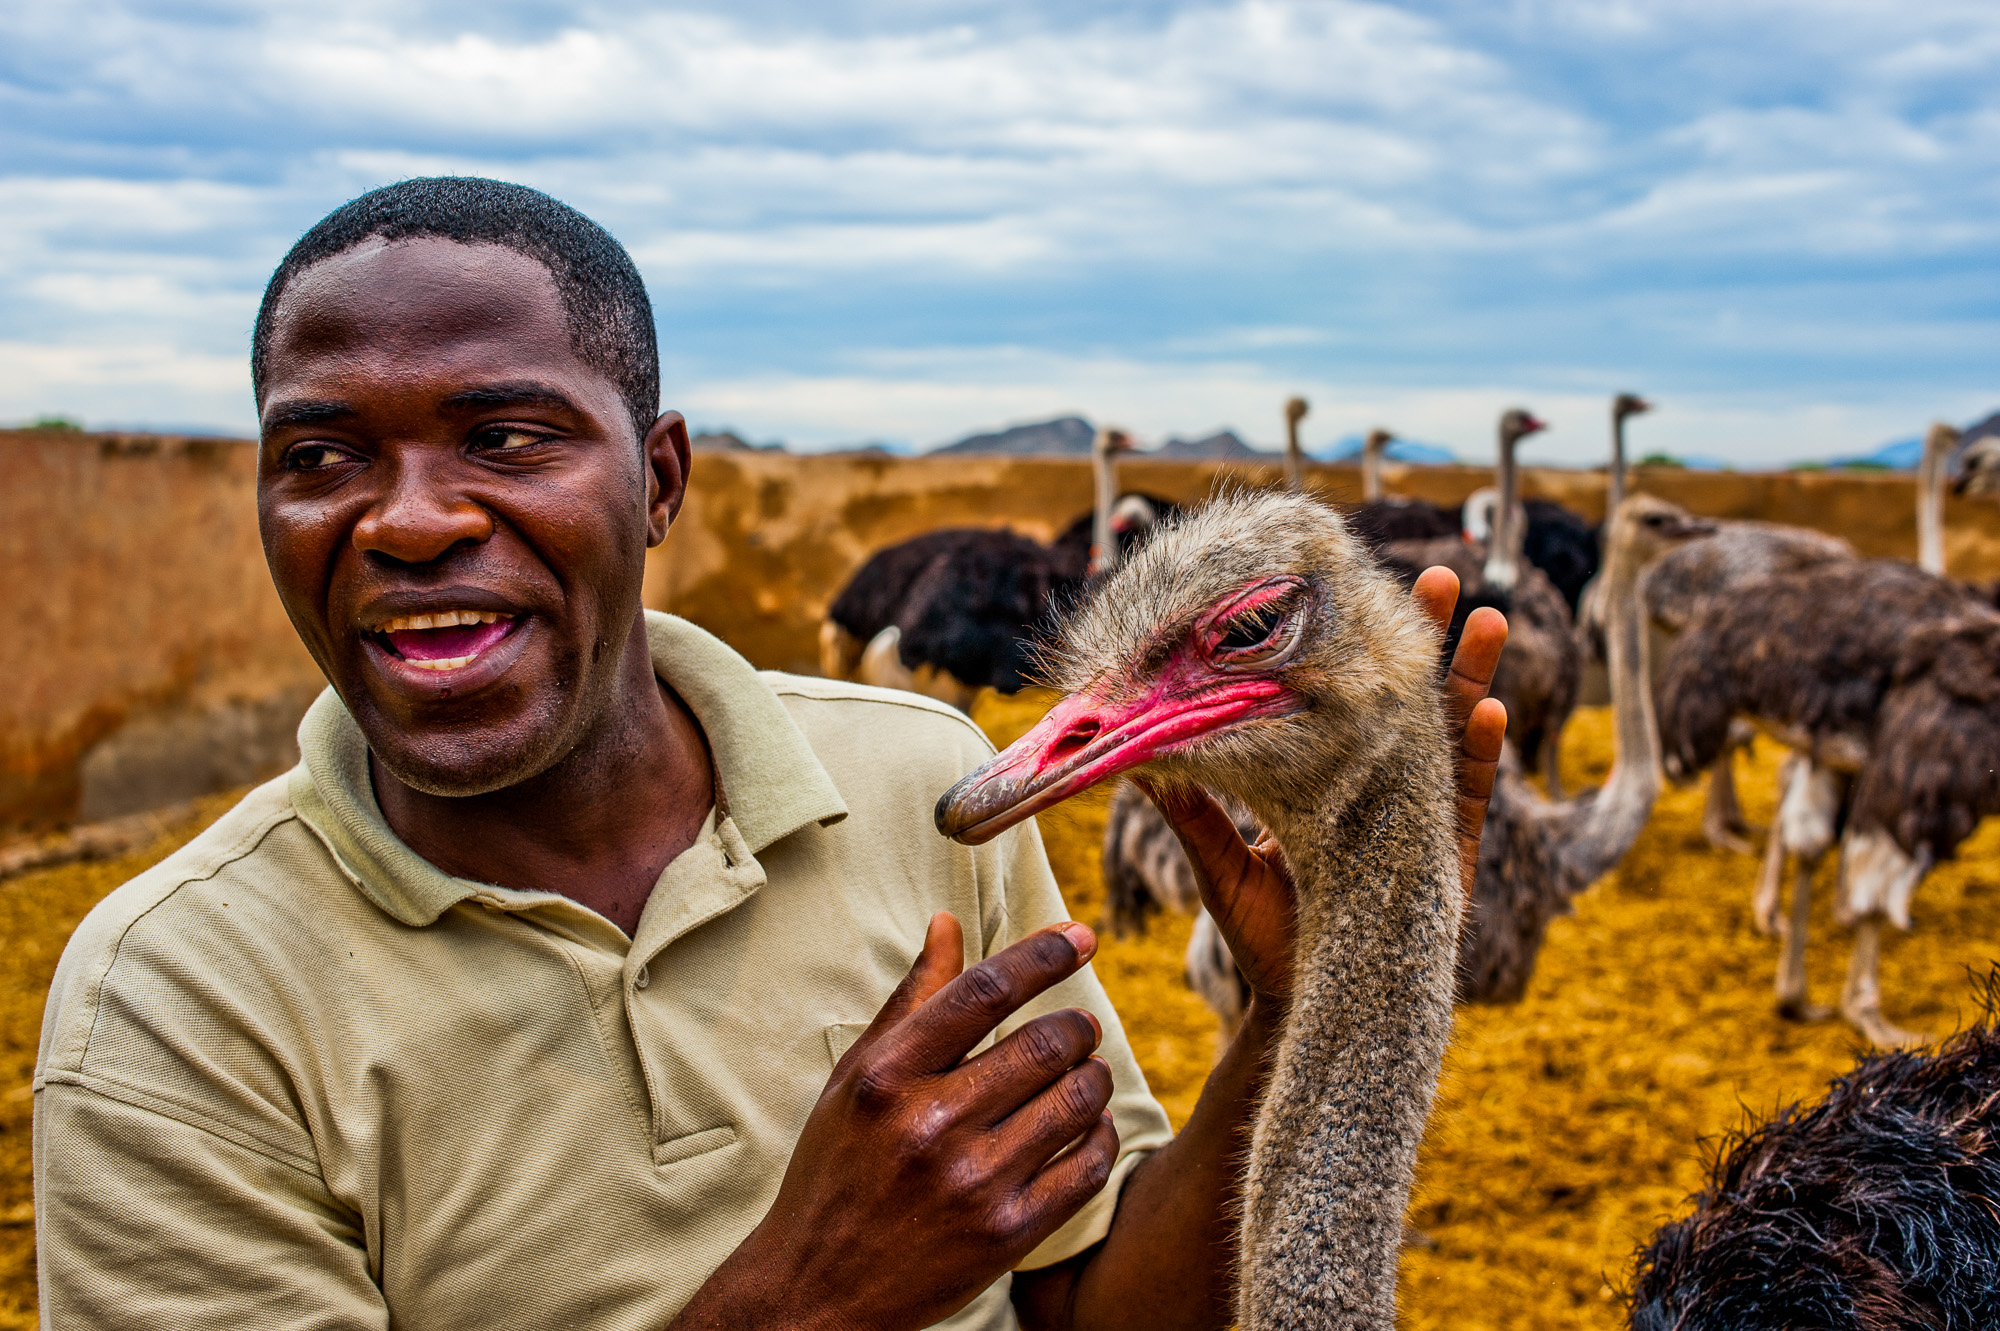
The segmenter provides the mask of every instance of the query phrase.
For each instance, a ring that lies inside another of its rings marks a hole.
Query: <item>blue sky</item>
[[[1380,423],[1483,459],[1498,411],[1520,401],[1554,423],[1530,457],[1588,463],[1602,455],[1606,395],[1632,387],[1660,404],[1632,428],[1636,445],[1758,463],[1855,451],[2000,406],[2000,12],[1993,0],[1442,0],[1394,5],[1322,0],[1106,3],[732,0],[728,4],[57,2],[0,11],[0,420],[61,411],[96,424],[253,428],[244,349],[261,283],[298,232],[355,192],[411,174],[475,171],[544,187],[603,222],[639,259],[662,324],[666,401],[702,424],[813,447],[877,438],[927,447],[975,430],[1075,411],[1156,437],[1225,427],[1275,443],[1284,396],[1311,397],[1310,446]]]

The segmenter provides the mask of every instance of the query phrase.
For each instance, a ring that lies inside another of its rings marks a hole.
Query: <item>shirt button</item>
[[[642,965],[635,977],[633,982],[635,989],[643,990],[648,987],[650,980],[648,966]]]

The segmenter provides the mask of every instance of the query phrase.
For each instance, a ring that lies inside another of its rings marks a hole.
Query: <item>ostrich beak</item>
[[[1269,676],[1200,675],[1184,660],[1171,664],[1141,697],[1117,700],[1086,693],[1064,698],[1032,730],[951,788],[937,803],[934,819],[941,834],[966,844],[981,844],[1041,811],[1112,776],[1180,750],[1200,738],[1247,719],[1292,714],[1304,706],[1295,693]]]

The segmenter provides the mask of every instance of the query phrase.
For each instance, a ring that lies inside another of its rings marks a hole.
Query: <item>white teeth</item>
[[[476,655],[467,655],[459,657],[430,660],[407,659],[406,663],[420,669],[435,671],[455,670],[470,664],[476,659]]]
[[[382,624],[376,631],[387,633],[451,627],[476,624],[491,624],[513,617],[499,613],[458,610],[429,614],[396,617]]]

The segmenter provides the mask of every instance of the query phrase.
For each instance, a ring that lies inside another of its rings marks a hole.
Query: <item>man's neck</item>
[[[370,766],[377,799],[390,828],[424,859],[455,876],[512,888],[558,892],[603,915],[631,936],[659,875],[672,860],[694,842],[715,800],[712,764],[705,736],[687,705],[652,671],[643,628],[635,629],[618,694],[593,732],[557,765],[525,782],[475,797],[427,795],[400,782],[371,755]]]

